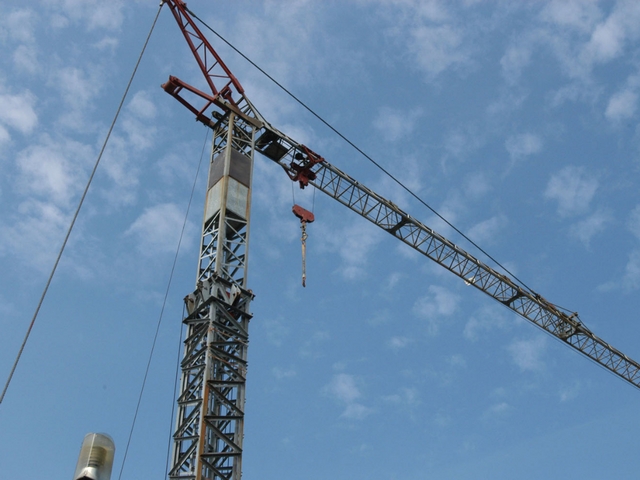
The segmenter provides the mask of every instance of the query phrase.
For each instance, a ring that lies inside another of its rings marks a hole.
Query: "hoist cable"
[[[128,93],[146,48],[159,16],[162,5],[159,8],[150,30],[134,68],[107,134],[96,161],[90,175],[66,234],[42,293],[12,368],[0,397],[0,404],[2,403],[21,357],[36,320],[49,288],[76,221],[107,145],[112,132]]]
[[[170,424],[167,449],[165,478],[169,477],[168,476],[170,451],[173,426],[173,420],[175,412],[175,408],[177,397],[177,389],[179,374],[181,345],[183,337],[183,329],[181,325],[178,347],[174,384],[171,415],[169,420]],[[191,193],[184,224],[183,225],[183,232],[184,229],[194,194],[202,163],[210,129],[206,127],[205,132],[205,140],[202,149],[200,158],[192,187]],[[185,317],[184,304],[183,306],[183,319]],[[174,261],[174,267],[177,259],[177,255]]]
[[[164,312],[178,259],[182,242],[184,235],[193,198],[201,166],[208,135],[208,128],[207,130],[205,140],[192,187],[183,222],[166,288],[165,293],[149,355],[139,394],[137,403],[124,453],[122,462],[118,478],[120,480],[122,476],[134,430],[137,418],[140,408],[153,356],[163,317]]]
[[[291,92],[252,60],[248,57],[190,10],[187,9],[190,15],[197,19],[203,26],[209,30],[255,68],[264,75],[294,100],[359,153],[368,160],[421,204],[429,210],[466,240],[479,251],[492,261],[500,268],[523,286],[524,288],[533,293],[536,293],[514,274],[460,230],[439,213],[388,171],[343,134]]]

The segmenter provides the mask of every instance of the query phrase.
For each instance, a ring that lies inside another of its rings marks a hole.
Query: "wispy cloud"
[[[283,345],[290,333],[290,329],[284,318],[275,318],[271,319],[265,319],[263,322],[263,327],[266,331],[266,339],[273,345],[279,347]]]
[[[39,272],[44,272],[50,269],[55,253],[59,247],[59,243],[51,241],[51,239],[61,239],[69,224],[70,216],[67,212],[50,202],[38,200],[31,198],[20,203],[14,217],[0,219],[0,254],[9,255],[17,259],[20,264],[29,266]]]
[[[364,275],[366,266],[373,251],[382,238],[382,234],[375,226],[363,221],[356,221],[341,228],[335,228],[328,230],[325,228],[322,232],[325,247],[333,251],[338,251],[342,261],[338,271],[346,280],[358,280]]]
[[[585,247],[589,247],[591,239],[596,235],[604,231],[606,227],[612,220],[612,216],[608,211],[598,210],[584,219],[577,222],[570,227],[569,231],[570,235],[579,240]]]
[[[489,244],[494,242],[499,235],[500,231],[506,227],[508,223],[506,216],[502,215],[497,215],[485,220],[484,220],[472,226],[468,231],[468,236],[477,243],[484,244]]]
[[[15,42],[26,43],[32,43],[35,39],[34,31],[36,23],[36,15],[34,10],[29,8],[17,9],[7,12],[5,11],[0,18],[0,39],[8,38]]]
[[[547,185],[544,195],[546,199],[556,200],[558,204],[557,208],[558,214],[562,217],[567,217],[583,213],[587,210],[592,199],[598,187],[599,183],[597,179],[587,173],[583,167],[567,166],[552,176]]]
[[[505,147],[513,161],[517,161],[540,152],[542,150],[543,144],[541,139],[538,135],[531,133],[524,133],[509,137],[505,142]]]
[[[89,30],[99,29],[110,30],[118,29],[122,24],[124,16],[122,12],[124,4],[123,0],[116,0],[108,4],[95,0],[49,0],[46,5],[49,14],[53,16],[52,20],[58,28],[65,27],[71,22],[81,25]]]
[[[38,117],[35,111],[36,96],[28,90],[13,94],[0,91],[0,123],[23,134],[30,134],[38,124]]]
[[[339,373],[334,375],[330,382],[323,388],[323,392],[328,396],[346,405],[341,417],[351,420],[361,420],[373,413],[373,409],[362,404],[356,401],[362,396],[358,383],[362,382],[354,376],[346,373]]]
[[[508,346],[508,350],[511,355],[514,362],[522,371],[541,371],[544,367],[543,353],[546,347],[546,342],[544,337],[540,336],[536,336],[535,338],[523,340],[515,340]]]
[[[482,419],[486,421],[489,421],[503,418],[509,415],[513,411],[514,407],[504,400],[503,402],[495,403],[489,407],[483,412]]]
[[[630,253],[621,281],[622,287],[628,291],[636,290],[640,288],[640,249],[635,249]],[[604,288],[606,290],[618,283],[617,281],[612,284],[605,285]]]
[[[454,314],[458,310],[461,299],[460,296],[441,286],[431,285],[428,290],[428,294],[418,299],[414,304],[413,309],[413,313],[427,322],[427,332],[431,335],[437,334],[444,317],[448,317]]]
[[[471,58],[466,37],[469,33],[469,28],[459,23],[457,15],[449,11],[449,5],[439,2],[434,2],[379,0],[378,4],[384,7],[380,16],[385,18],[388,25],[387,30],[390,36],[404,46],[404,50],[408,51],[412,57],[415,64],[426,76],[427,80],[432,80],[445,71],[460,66],[468,64]]]
[[[413,340],[410,338],[402,336],[392,336],[387,342],[387,346],[393,350],[400,350],[405,348],[412,343]]]
[[[61,207],[68,207],[73,196],[79,192],[85,176],[85,169],[93,153],[91,148],[78,142],[63,138],[55,139],[45,134],[40,137],[40,142],[26,148],[18,153],[16,160],[18,171],[16,183],[23,194],[43,198]]]
[[[574,399],[579,395],[582,385],[580,381],[576,379],[572,384],[567,386],[563,386],[560,390],[559,394],[559,398],[561,402],[566,402],[570,401]]]
[[[184,220],[185,212],[176,205],[172,203],[165,203],[156,205],[146,208],[143,212],[131,225],[126,231],[124,235],[134,237],[137,243],[136,247],[139,252],[147,256],[154,256],[160,253],[166,253],[175,252],[178,242]],[[184,231],[189,235],[191,228],[188,224],[188,228]],[[188,243],[190,236],[182,241]]]
[[[484,334],[495,329],[504,329],[508,327],[509,323],[504,314],[504,310],[492,305],[482,306],[482,308],[472,315],[466,323],[463,332],[464,337],[468,340],[472,341],[476,341],[481,338]]]
[[[419,390],[416,388],[403,387],[393,394],[381,397],[384,402],[394,405],[406,407],[412,407],[421,404]]]
[[[416,123],[422,114],[421,109],[413,109],[409,111],[394,109],[390,107],[381,107],[376,117],[373,121],[373,126],[382,136],[387,142],[395,142],[412,134],[416,126]]]
[[[626,120],[632,117],[635,113],[637,106],[638,94],[632,90],[627,88],[612,95],[607,105],[605,112],[605,116],[610,120],[615,122],[617,121]]]
[[[288,368],[276,367],[272,367],[271,371],[274,377],[279,380],[282,380],[295,377],[297,373],[295,369],[290,367]]]
[[[630,232],[640,241],[640,205],[637,205],[630,213],[627,222],[627,227]]]

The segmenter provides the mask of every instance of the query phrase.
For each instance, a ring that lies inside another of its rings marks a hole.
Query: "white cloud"
[[[607,212],[600,210],[598,210],[588,217],[574,224],[570,228],[570,235],[576,238],[587,247],[588,247],[593,236],[603,231],[608,223],[611,221],[611,215]]]
[[[588,175],[582,167],[577,167],[569,166],[564,168],[556,174],[551,177],[544,193],[545,198],[558,201],[558,214],[562,217],[566,217],[582,213],[586,211],[598,187],[598,180]]]
[[[267,319],[262,322],[263,326],[266,331],[266,337],[269,342],[270,343],[278,347],[282,346],[285,340],[289,336],[290,329],[282,319]]]
[[[0,38],[6,36],[15,41],[23,43],[32,43],[34,40],[34,29],[36,20],[34,11],[30,9],[21,9],[12,11],[9,13],[4,12],[0,17]]]
[[[80,191],[83,184],[85,172],[83,168],[92,153],[91,147],[65,139],[55,140],[46,135],[41,138],[41,143],[27,148],[19,152],[16,159],[19,175],[16,182],[22,193],[43,197],[59,206],[67,206],[73,195]]]
[[[622,285],[627,291],[636,290],[640,287],[640,250],[635,249],[629,254],[629,259],[625,267],[625,272],[622,278]]]
[[[632,234],[638,239],[640,240],[640,205],[637,205],[631,212],[628,219],[627,223],[627,227]]]
[[[512,160],[518,160],[531,155],[538,153],[542,150],[543,144],[539,136],[531,133],[523,133],[525,134],[520,134],[509,137],[505,142],[505,147],[509,154]]]
[[[373,409],[355,401],[361,397],[361,392],[357,385],[358,381],[355,376],[344,373],[339,373],[334,375],[331,381],[323,389],[324,394],[345,404],[345,409],[340,417],[352,420],[361,420],[373,413]]]
[[[14,64],[17,70],[32,74],[36,73],[38,70],[37,49],[30,45],[21,45],[17,47],[12,56]]]
[[[633,249],[630,253],[622,276],[599,285],[598,289],[601,291],[619,290],[621,288],[627,291],[634,291],[640,289],[640,249]]]
[[[496,240],[496,238],[501,230],[504,229],[508,222],[506,217],[503,215],[497,215],[486,220],[480,222],[470,228],[468,232],[468,237],[471,238],[474,242],[484,244],[491,243]]]
[[[119,40],[117,38],[110,36],[106,36],[92,45],[95,49],[105,51],[106,50],[114,51],[119,44]]]
[[[508,83],[512,84],[516,83],[525,67],[530,63],[531,57],[531,46],[522,42],[514,45],[510,45],[500,61],[503,75]]]
[[[601,19],[602,15],[596,2],[586,2],[582,0],[552,0],[545,5],[541,13],[541,18],[545,21],[549,22],[565,29],[570,28],[583,33],[589,33],[597,22]]]
[[[427,321],[428,334],[434,335],[438,333],[440,323],[443,317],[450,316],[457,311],[459,304],[461,300],[460,296],[442,287],[433,285],[428,288],[428,294],[418,299],[413,306],[413,313]]]
[[[376,246],[382,240],[382,233],[374,225],[361,221],[356,221],[342,228],[336,228],[322,231],[322,238],[324,245],[333,250],[337,250],[342,260],[341,264],[338,271],[345,279],[352,280],[356,280],[360,278],[364,275],[366,265],[369,257]]]
[[[581,389],[581,381],[575,381],[572,385],[563,387],[560,390],[559,394],[559,398],[561,402],[566,402],[572,400],[577,397]]]
[[[361,420],[373,413],[375,411],[371,408],[358,403],[352,403],[347,405],[345,409],[341,415],[341,417],[346,418],[352,420]]]
[[[0,125],[0,146],[1,146],[10,142],[11,138],[10,134],[4,126]]]
[[[97,71],[88,72],[82,69],[74,67],[64,67],[54,72],[52,80],[53,86],[60,90],[65,101],[70,108],[81,110],[88,106],[90,101],[96,96],[102,86]]]
[[[273,367],[271,371],[275,378],[279,380],[295,377],[297,374],[296,370],[292,368],[289,368]]]
[[[137,117],[144,120],[149,120],[155,118],[157,114],[157,109],[155,105],[150,99],[150,95],[148,91],[138,91],[127,105],[128,110]]]
[[[381,107],[373,123],[374,128],[379,131],[384,139],[390,142],[394,142],[410,135],[415,128],[417,120],[422,114],[421,109],[414,109],[408,112],[403,110],[398,110],[388,107]]]
[[[340,374],[335,374],[329,384],[324,387],[324,392],[330,396],[346,403],[352,403],[361,396],[360,390],[357,388],[355,377],[352,375],[344,373],[338,373]]]
[[[440,25],[436,26],[418,25],[410,31],[409,49],[413,53],[418,66],[432,78],[453,66],[466,63],[468,60],[468,55],[463,49],[463,31],[452,25]]]
[[[483,413],[482,418],[485,420],[493,420],[497,418],[502,418],[508,415],[514,408],[509,403],[505,402],[499,402],[491,406]]]
[[[415,388],[407,388],[405,387],[400,389],[397,393],[391,395],[383,396],[382,399],[384,402],[389,403],[394,405],[413,406],[418,405],[421,403],[419,399],[419,390]]]
[[[394,350],[399,350],[404,348],[410,344],[413,340],[409,338],[401,336],[395,336],[391,338],[387,341],[388,347]]]
[[[101,29],[114,30],[120,27],[124,18],[122,13],[123,3],[121,0],[117,0],[107,3],[102,2],[98,0],[49,0],[46,4],[50,11],[48,14],[53,16],[54,26],[61,27],[67,27],[66,17],[85,26],[90,30],[97,29]]]
[[[319,330],[314,332],[307,340],[303,342],[300,348],[300,355],[303,357],[308,357],[317,358],[322,356],[324,351],[320,346],[325,342],[330,339],[330,335],[328,331]]]
[[[38,124],[38,117],[34,109],[36,98],[28,89],[23,92],[18,94],[7,94],[9,93],[0,94],[0,121],[6,125],[17,130],[23,134],[30,134]]]
[[[636,110],[638,95],[633,91],[629,89],[625,89],[613,95],[610,99],[605,111],[605,115],[607,119],[614,122],[628,119],[632,117]]]
[[[411,1],[382,1],[377,2],[387,8],[382,9],[381,17],[389,26],[387,32],[392,37],[402,46],[402,50],[410,52],[416,66],[425,73],[429,80],[433,79],[446,70],[470,63],[470,57],[465,40],[471,29],[457,24],[457,15],[450,13],[443,3],[439,2]]]
[[[106,149],[100,165],[101,172],[106,175],[110,182],[104,182],[100,184],[99,191],[100,195],[107,201],[110,206],[116,206],[129,205],[133,204],[136,198],[138,181],[138,177],[140,170],[140,165],[130,161],[130,155],[133,145],[114,133],[110,138],[108,148]]]
[[[166,253],[175,252],[183,225],[185,213],[173,203],[165,203],[146,208],[142,214],[137,218],[125,233],[126,235],[135,237],[138,243],[137,247],[138,251],[147,256],[152,256],[162,253]]]
[[[484,144],[485,138],[479,132],[477,126],[468,126],[464,128],[457,127],[447,132],[444,138],[444,146],[446,153],[443,163],[449,156],[462,161],[467,160]]]
[[[2,219],[0,225],[0,253],[4,255],[10,254],[19,258],[22,263],[30,266],[40,272],[49,271],[52,264],[52,260],[60,247],[59,243],[69,225],[69,215],[52,203],[31,198],[21,203],[17,209],[17,215],[13,223],[5,223],[9,219]],[[52,239],[59,239],[53,242]]]
[[[546,342],[544,337],[539,335],[534,338],[527,340],[517,340],[513,342],[508,346],[508,350],[517,366],[523,371],[538,371],[544,368],[543,353],[546,347]]]
[[[603,22],[597,25],[592,34],[590,40],[585,49],[584,54],[590,62],[606,62],[620,55],[622,51],[625,40],[625,30],[620,21],[621,19],[615,12]]]
[[[467,176],[464,181],[464,193],[468,198],[476,200],[480,198],[490,191],[491,191],[492,187],[484,172],[475,172]]]
[[[546,3],[540,14],[541,23],[534,22],[529,30],[531,42],[546,46],[555,58],[564,74],[571,79],[570,83],[556,90],[553,101],[556,105],[566,100],[574,101],[580,99],[592,102],[597,100],[600,93],[600,84],[593,76],[592,72],[596,67],[607,64],[623,56],[627,47],[639,35],[640,11],[638,2],[621,1],[616,3],[608,14],[603,11],[601,2],[570,1],[559,0]],[[610,113],[614,114],[615,108]]]
[[[463,330],[463,336],[468,340],[473,341],[477,341],[483,333],[488,332],[494,329],[505,329],[509,324],[504,315],[503,310],[493,306],[484,306],[479,311],[469,318]]]
[[[308,0],[288,1],[285,8],[278,2],[263,2],[257,9],[248,9],[238,20],[232,31],[225,33],[248,57],[261,60],[261,67],[278,79],[282,83],[290,86],[299,82],[306,83],[322,81],[317,72],[331,70],[318,63],[327,58],[322,54],[318,54],[316,50],[325,48],[332,40],[317,30],[322,23],[323,9],[320,3],[313,4]],[[244,88],[248,87],[256,72],[248,69],[242,77]],[[258,95],[251,95],[254,101],[258,100]],[[244,72],[234,72],[238,75]]]

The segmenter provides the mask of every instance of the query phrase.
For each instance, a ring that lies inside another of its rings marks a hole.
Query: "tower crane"
[[[308,147],[294,140],[268,123],[246,97],[244,89],[200,30],[182,0],[165,0],[176,20],[210,89],[205,92],[171,75],[162,87],[194,114],[197,120],[212,129],[213,135],[196,288],[185,300],[188,315],[184,320],[187,330],[185,343],[170,479],[237,480],[241,479],[248,336],[252,293],[247,284],[252,171],[256,151],[282,167],[291,180],[303,187],[311,186],[328,195],[503,305],[634,386],[640,389],[640,364],[598,337],[583,324],[576,313],[567,313],[540,295],[487,265],[333,165]],[[299,208],[295,213],[304,222],[314,218]]]

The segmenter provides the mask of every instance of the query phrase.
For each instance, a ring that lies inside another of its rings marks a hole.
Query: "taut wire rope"
[[[140,391],[125,450],[118,478],[120,480],[122,476],[134,430],[148,376],[163,317],[164,312],[170,289],[187,223],[188,217],[192,202],[203,158],[208,136],[208,127],[200,158],[194,179],[178,242],[165,292],[164,298],[157,323],[155,332]]]
[[[20,348],[0,397],[0,404],[2,403],[12,379],[36,320],[49,288],[59,263],[90,187],[117,120],[145,51],[152,33],[154,29],[162,7],[161,4],[155,17],[125,90],[98,156],[90,175],[64,239],[40,298]]]
[[[170,450],[173,424],[173,419],[175,412],[178,379],[179,375],[180,357],[183,329],[181,324],[181,326],[178,344],[178,349],[174,382],[174,386],[172,402],[172,408],[170,418],[169,420],[170,424],[166,457],[166,464],[165,479],[168,475]],[[210,129],[206,127],[205,137],[200,158],[192,186],[190,197],[187,209],[177,250],[172,269],[172,275],[175,267],[181,242],[194,194],[202,163]],[[165,303],[170,289],[168,287],[165,297]],[[183,307],[183,318],[185,317],[184,312],[184,304]]]

